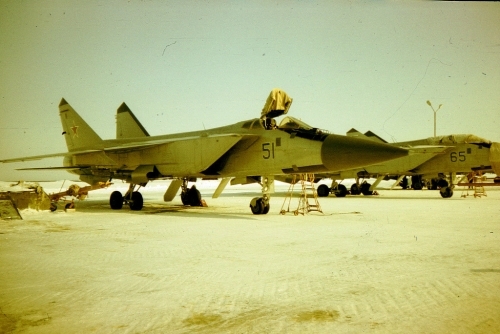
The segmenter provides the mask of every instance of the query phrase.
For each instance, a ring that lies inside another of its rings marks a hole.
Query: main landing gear
[[[143,198],[141,193],[133,190],[138,186],[138,189],[144,185],[140,184],[139,185],[131,183],[127,192],[124,196],[118,191],[114,191],[110,196],[110,206],[113,210],[117,210],[122,209],[124,203],[129,205],[129,208],[134,211],[140,211],[143,207]]]
[[[200,191],[196,189],[196,186],[194,185],[190,188],[188,188],[188,179],[184,177],[181,187],[181,200],[183,204],[183,205],[198,206],[202,206],[202,200]]]
[[[357,177],[356,182],[352,185],[348,191],[346,186],[342,184],[339,184],[335,181],[332,182],[331,188],[324,184],[319,185],[317,189],[317,193],[319,197],[327,197],[331,192],[337,197],[346,197],[347,194],[354,195],[358,195],[362,194],[366,196],[374,195],[374,191],[370,190],[372,185],[366,181],[360,183]]]
[[[251,200],[250,205],[251,210],[253,214],[267,214],[270,209],[270,195],[274,190],[274,177],[270,176],[264,176],[261,183],[263,196],[261,197],[256,197]]]
[[[317,193],[319,197],[325,197],[329,196],[330,193],[332,193],[337,197],[345,197],[349,192],[344,184],[339,184],[335,181],[332,182],[332,186],[331,188],[324,184],[319,185],[317,189]]]

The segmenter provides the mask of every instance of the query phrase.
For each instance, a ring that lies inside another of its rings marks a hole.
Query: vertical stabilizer
[[[102,149],[104,145],[102,139],[95,132],[80,116],[68,103],[63,97],[59,105],[60,116],[63,129],[63,134],[65,138],[68,149],[69,152],[74,151],[90,149]]]
[[[128,106],[123,102],[117,110],[116,119],[116,138],[119,139],[128,138],[145,137],[149,137],[149,134],[132,112]]]

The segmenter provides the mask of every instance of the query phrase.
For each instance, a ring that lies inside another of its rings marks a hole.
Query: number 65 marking
[[[274,143],[263,143],[262,146],[262,151],[264,152],[263,157],[265,159],[270,159],[270,158],[274,159],[274,151],[275,151],[274,147]],[[270,146],[272,147],[269,147]]]
[[[465,151],[462,151],[458,152],[451,152],[450,154],[450,158],[451,162],[455,162],[459,161],[462,162],[466,160]]]

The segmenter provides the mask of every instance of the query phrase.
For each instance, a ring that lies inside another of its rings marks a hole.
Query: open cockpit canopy
[[[270,93],[262,110],[261,117],[263,119],[268,118],[272,118],[280,116],[287,113],[292,103],[293,99],[289,97],[287,93],[282,90],[278,88],[274,88]]]

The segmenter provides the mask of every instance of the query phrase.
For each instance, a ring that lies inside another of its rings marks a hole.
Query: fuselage
[[[408,154],[405,150],[387,145],[328,133],[317,129],[280,128],[266,129],[261,120],[257,118],[222,127],[205,130],[158,136],[121,139],[104,140],[102,150],[90,153],[72,155],[64,160],[65,166],[83,166],[71,171],[76,174],[106,178],[112,173],[112,177],[127,180],[133,177],[146,179],[166,177],[191,177],[195,178],[230,177],[257,175],[275,175],[295,173],[315,173],[342,170],[348,168],[360,167],[381,161],[395,158]]]

